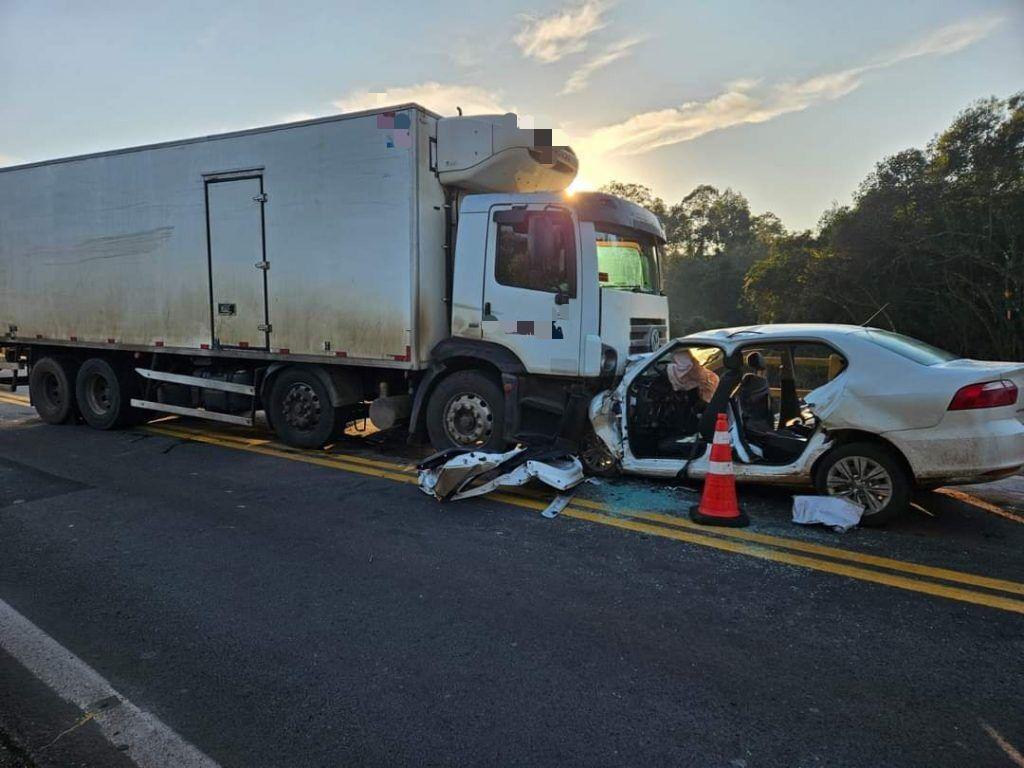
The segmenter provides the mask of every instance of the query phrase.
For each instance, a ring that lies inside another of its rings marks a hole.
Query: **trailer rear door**
[[[214,346],[268,349],[270,328],[267,306],[267,263],[265,251],[264,216],[263,207],[265,200],[261,175],[249,177],[208,180],[206,185],[211,291],[212,332]]]

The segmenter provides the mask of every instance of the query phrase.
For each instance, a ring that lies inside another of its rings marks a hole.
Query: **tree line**
[[[1024,360],[1024,91],[1005,99],[991,98],[973,103],[923,149],[909,149],[882,159],[856,190],[851,203],[825,210],[815,231],[789,232],[774,213],[753,214],[743,194],[701,184],[675,205],[668,205],[646,186],[614,181],[601,189],[635,201],[659,216],[668,235],[663,278],[671,309],[671,333],[680,335],[703,329],[753,323],[806,322],[865,323],[905,333],[965,356],[1007,360]]]

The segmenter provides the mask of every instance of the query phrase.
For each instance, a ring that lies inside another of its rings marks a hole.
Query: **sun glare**
[[[594,187],[586,178],[577,176],[566,189],[566,194],[571,195],[575,194],[576,192],[587,191],[592,191]]]

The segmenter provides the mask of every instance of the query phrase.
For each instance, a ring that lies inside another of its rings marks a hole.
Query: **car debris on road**
[[[453,449],[435,454],[417,465],[419,489],[441,501],[451,501],[483,495],[501,487],[522,486],[535,479],[561,492],[545,512],[545,517],[553,517],[567,505],[572,494],[565,494],[584,481],[583,465],[563,444],[539,447],[520,446],[503,453],[491,453]]]

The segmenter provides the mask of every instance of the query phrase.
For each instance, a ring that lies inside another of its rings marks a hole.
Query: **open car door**
[[[828,440],[821,429],[808,428],[799,441],[800,448],[782,456],[776,453],[773,460],[765,459],[765,451],[751,445],[744,434],[742,408],[736,397],[745,373],[742,356],[743,342],[750,338],[718,345],[680,339],[629,367],[620,385],[592,400],[590,415],[594,430],[625,472],[647,476],[701,478],[706,474],[711,441],[703,436],[703,428],[714,421],[719,412],[728,414],[732,440],[737,460],[734,465],[737,479],[784,483],[806,482],[811,464],[821,454]],[[667,374],[673,355],[682,349],[690,349],[699,362],[718,376],[718,386],[708,402],[697,403],[699,414],[695,420],[686,410],[694,404],[672,389]],[[834,380],[820,388],[821,403],[831,403],[841,390],[842,381]]]

